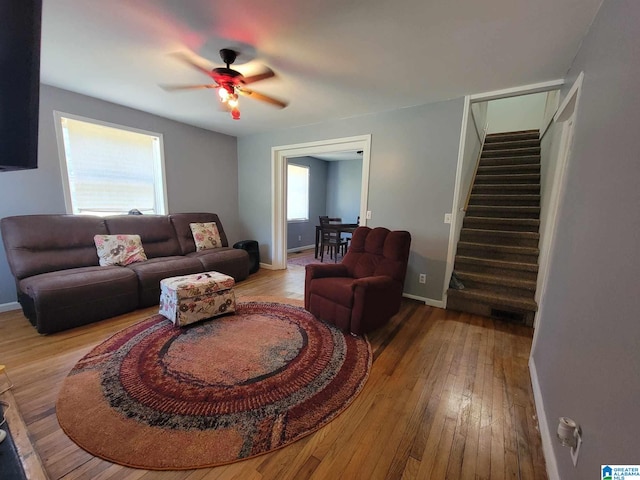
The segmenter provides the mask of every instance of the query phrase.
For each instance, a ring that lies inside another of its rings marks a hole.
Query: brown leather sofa
[[[218,216],[212,213],[182,213],[165,216],[159,215],[137,215],[104,217],[64,215],[28,215],[2,218],[0,228],[10,269],[15,278],[18,298],[25,315],[40,333],[51,333],[98,321],[137,309],[158,304],[160,293],[160,280],[167,277],[209,271],[217,271],[231,276],[238,282],[249,276],[249,255],[245,250],[229,248],[227,238]],[[95,234],[139,234],[148,260],[125,266],[100,266],[94,239]],[[216,222],[223,247],[197,252],[190,227],[193,222]]]
[[[382,227],[372,229],[368,227],[358,227],[353,234],[350,247],[341,264],[314,264],[306,266],[305,291],[305,308],[318,318],[333,324],[343,331],[360,335],[371,331],[385,324],[400,308],[411,243],[411,234],[406,231],[391,231]]]

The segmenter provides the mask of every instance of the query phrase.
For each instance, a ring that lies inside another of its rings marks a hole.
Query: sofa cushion
[[[95,235],[94,240],[99,260],[101,266],[119,265],[124,266],[134,263],[147,260],[139,235]]]
[[[190,226],[196,247],[196,251],[199,251],[218,248],[222,247],[220,235],[217,226],[215,222],[207,222],[205,223],[191,223]]]
[[[22,299],[29,298],[31,305],[25,311],[32,312],[34,318],[29,317],[30,321],[35,325],[39,333],[51,333],[85,324],[124,313],[135,309],[138,304],[137,281],[135,273],[124,267],[109,266],[105,267],[95,266],[70,269],[36,275],[21,280],[18,284]]]
[[[34,275],[79,267],[98,266],[98,258],[93,238],[97,234],[107,234],[108,232],[103,218],[92,216],[60,215],[28,215],[3,218],[0,223],[6,254],[12,273],[17,280]]]
[[[202,265],[205,271],[216,271],[233,277],[236,282],[241,281],[247,278],[249,274],[250,262],[249,254],[245,250],[226,247],[221,248],[205,250],[188,254],[187,257],[197,259]]]
[[[190,225],[192,223],[202,223],[215,222],[217,226],[223,248],[229,246],[226,234],[217,214],[209,213],[179,213],[168,216],[174,227],[180,246],[182,254],[185,255],[196,251],[196,247]]]
[[[170,221],[168,216],[158,215],[122,215],[106,217],[105,221],[109,234],[139,234],[146,255],[148,259],[159,257],[172,256],[181,254],[180,246],[174,229]]]
[[[135,263],[125,267],[135,273],[138,279],[139,303],[140,307],[145,307],[158,304],[160,297],[160,281],[166,278],[191,274],[206,271],[199,259],[180,256],[165,257],[150,259],[144,262]]]

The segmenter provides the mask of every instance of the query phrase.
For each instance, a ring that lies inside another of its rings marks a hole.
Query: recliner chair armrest
[[[312,264],[306,266],[306,275],[305,273],[306,280],[310,280],[315,278],[338,277],[349,277],[348,271],[346,266],[342,264]]]
[[[354,288],[360,287],[385,290],[389,288],[398,284],[398,282],[392,278],[388,276],[373,276],[369,277],[365,277],[355,280],[354,284]]]

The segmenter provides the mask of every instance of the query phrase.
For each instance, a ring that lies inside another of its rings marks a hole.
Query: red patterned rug
[[[71,439],[91,454],[122,465],[153,470],[181,470],[215,466],[263,454],[291,443],[321,428],[346,409],[363,387],[370,371],[372,358],[370,346],[366,339],[344,334],[332,326],[319,321],[299,306],[260,299],[238,303],[236,313],[182,328],[177,327],[160,315],[153,316],[120,332],[96,347],[78,362],[63,384],[56,406],[59,424]]]

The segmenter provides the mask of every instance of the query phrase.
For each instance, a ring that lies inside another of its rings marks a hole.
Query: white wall
[[[565,480],[599,478],[601,464],[639,464],[640,400],[640,334],[639,255],[640,221],[639,155],[640,149],[640,97],[638,86],[640,75],[640,3],[635,0],[604,0],[568,74],[567,85],[571,86],[580,72],[584,70],[584,82],[578,107],[573,148],[569,159],[565,191],[562,197],[545,301],[539,313],[539,321],[531,360],[541,401],[538,405],[547,421],[541,429],[551,433],[547,440],[553,454],[547,460],[547,464],[556,463],[560,478]],[[568,448],[561,447],[555,436],[559,416],[570,416],[582,426],[584,439],[577,468],[572,465]]]
[[[7,172],[0,173],[0,218],[13,215],[32,214],[65,213],[65,207],[53,113],[55,110],[164,134],[166,177],[169,212],[209,211],[219,214],[230,242],[240,240],[238,219],[237,155],[236,138],[193,127],[136,110],[106,102],[42,84],[40,95],[40,108],[38,154],[38,168],[34,170]],[[15,285],[6,260],[4,249],[0,245],[0,305],[16,300]]]
[[[493,133],[536,129],[540,129],[542,125],[545,109],[547,94],[545,92],[522,96],[493,100],[488,103],[487,119],[489,123],[488,130],[489,134]]]
[[[271,147],[369,134],[372,134],[368,209],[372,211],[372,218],[367,225],[409,230],[412,236],[412,243],[405,292],[420,297],[440,302],[442,298],[449,237],[449,225],[443,223],[444,214],[451,211],[452,205],[464,99],[453,100],[377,114],[357,117],[273,132],[242,137],[238,138],[240,215],[246,235],[259,241],[261,257],[266,264],[271,263],[272,205],[272,185],[270,181],[272,166]],[[418,273],[427,273],[427,284],[418,284]]]

